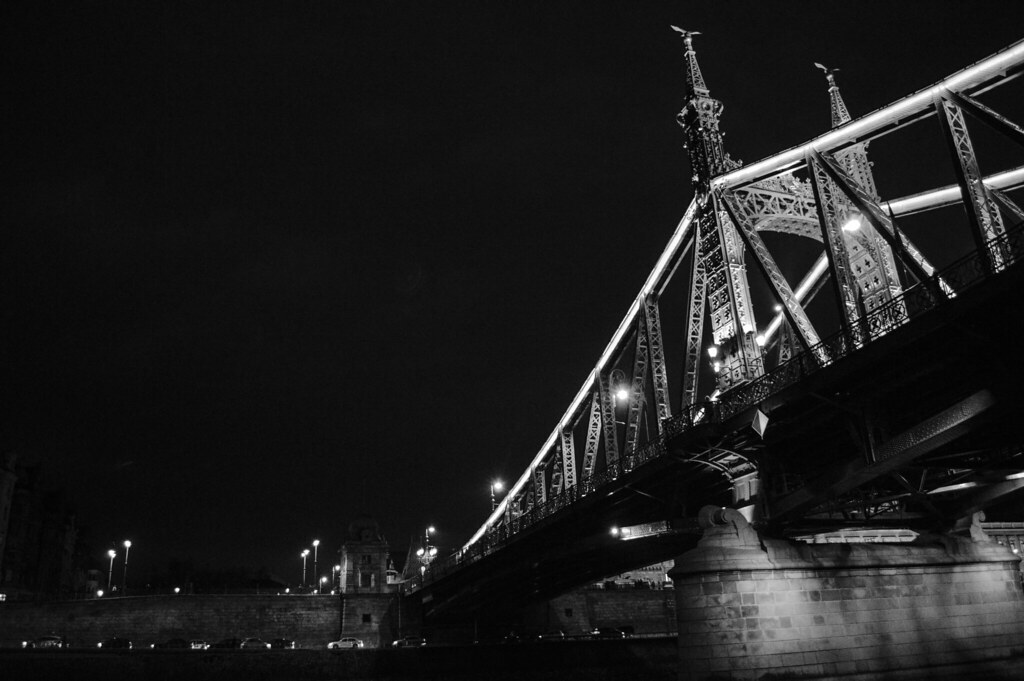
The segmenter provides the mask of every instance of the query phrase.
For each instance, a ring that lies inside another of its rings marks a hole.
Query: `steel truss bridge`
[[[1024,40],[861,119],[851,118],[830,69],[825,68],[833,128],[806,143],[744,167],[725,154],[718,126],[723,105],[711,97],[698,65],[692,32],[677,29],[685,42],[686,103],[678,117],[693,172],[694,199],[600,359],[534,459],[472,538],[450,557],[435,560],[404,587],[437,616],[550,595],[620,572],[674,557],[697,542],[696,513],[707,504],[737,507],[762,531],[779,536],[802,536],[845,528],[900,527],[945,532],[969,524],[973,514],[1024,489],[1023,365],[1018,349],[1024,326],[1019,296],[1024,292],[1024,213],[1012,196],[1024,183],[1024,165],[981,168],[989,160],[971,136],[980,127],[999,138],[999,147],[1024,160],[1024,129],[984,102],[989,93],[1010,90],[1024,68]],[[880,195],[867,145],[897,138],[930,122],[933,146],[944,147],[957,183],[891,200]],[[775,259],[796,236],[817,244],[817,255],[794,287]],[[662,315],[683,319],[677,335],[663,337]],[[945,254],[953,234],[967,235],[959,258]],[[681,304],[666,310],[672,280],[682,283]],[[674,372],[666,358],[675,349],[680,358]]]

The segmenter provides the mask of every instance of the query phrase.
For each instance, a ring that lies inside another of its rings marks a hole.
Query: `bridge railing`
[[[483,536],[475,543],[441,560],[436,560],[422,576],[404,583],[402,591],[409,592],[479,560],[509,543],[517,534],[650,461],[668,453],[667,441],[699,425],[724,422],[854,352],[858,349],[944,303],[950,298],[1005,270],[1008,264],[1024,260],[1024,222],[986,243],[984,251],[968,254],[855,321],[853,325],[830,336],[762,376],[722,394],[717,400],[690,404],[680,414],[665,420],[663,436],[593,472],[591,476],[521,513]]]
[[[667,422],[669,436],[677,435],[693,426],[693,414],[705,409],[711,419],[723,420],[728,419],[859,349],[871,341],[894,330],[1003,270],[1011,263],[1024,259],[1024,222],[987,242],[984,251],[973,251],[908,289],[903,293],[858,319],[853,325],[830,336],[755,380],[737,387],[719,397],[714,406],[704,404],[691,406],[691,413],[674,417]],[[1000,254],[995,261],[1004,263],[993,268],[991,254]]]

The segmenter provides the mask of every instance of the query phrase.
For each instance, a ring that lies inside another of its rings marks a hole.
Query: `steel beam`
[[[871,462],[860,460],[844,462],[831,467],[816,480],[770,504],[771,519],[778,520],[812,508],[827,499],[840,496],[872,480],[890,473],[909,463],[919,456],[926,454],[953,440],[967,430],[969,421],[994,405],[995,399],[986,389],[976,393],[875,448],[875,460]]]

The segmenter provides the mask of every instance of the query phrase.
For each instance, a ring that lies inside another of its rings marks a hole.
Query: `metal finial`
[[[820,63],[815,62],[814,65],[825,73],[827,79],[830,85],[833,86],[835,85],[834,74],[841,69],[835,68],[829,68],[825,66]]]
[[[688,31],[684,29],[678,27],[674,25],[669,25],[673,30],[681,34],[686,43],[688,49],[692,49],[692,37],[697,35],[701,35],[701,32],[697,31]]]

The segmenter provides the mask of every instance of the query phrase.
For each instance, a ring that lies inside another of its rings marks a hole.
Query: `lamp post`
[[[340,590],[340,575],[341,565],[339,564],[332,567],[332,587],[334,584],[337,578],[337,585]]]
[[[321,576],[318,585],[318,595],[322,594],[323,585],[327,582],[327,577],[325,576]]]
[[[318,548],[320,541],[316,538],[312,543],[314,551],[314,574],[315,576],[319,575],[318,568]],[[319,590],[319,584],[318,587]]]
[[[496,493],[502,492],[504,489],[503,482],[500,480],[496,480],[491,483],[490,487],[491,505],[493,511],[497,508],[497,504]]]
[[[421,574],[425,573],[426,568],[437,553],[437,548],[429,544],[429,536],[437,531],[433,526],[428,526],[425,531],[423,545],[415,554],[419,557],[422,563],[420,568]]]
[[[127,574],[129,551],[133,543],[129,540],[126,540],[122,543],[126,550],[125,553],[125,557],[123,569],[122,595],[126,595],[126,587]]]
[[[112,571],[114,559],[117,555],[115,550],[112,549],[108,551],[108,555],[110,559],[110,564],[108,572],[108,583],[107,592],[110,592],[111,588],[112,578]]]
[[[302,585],[300,585],[304,588],[306,584],[306,560],[309,553],[309,549],[304,549],[300,555],[303,560]]]

